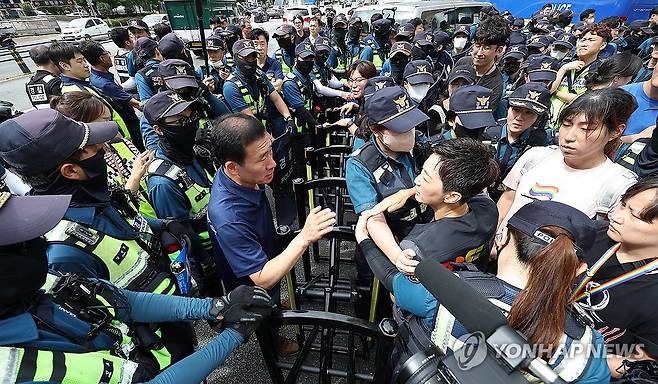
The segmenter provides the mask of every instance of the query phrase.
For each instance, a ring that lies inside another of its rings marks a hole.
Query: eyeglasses
[[[362,77],[358,77],[360,78],[353,79],[349,79],[348,82],[349,83],[356,83],[364,81],[366,81],[368,80]]]

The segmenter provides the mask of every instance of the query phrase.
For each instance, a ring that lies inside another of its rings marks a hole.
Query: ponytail
[[[580,264],[575,252],[575,245],[570,235],[561,228],[549,226],[541,229],[556,238],[549,246],[533,242],[533,238],[522,233],[512,227],[508,227],[516,240],[516,245],[519,259],[528,266],[529,274],[527,285],[519,294],[513,303],[508,316],[509,325],[525,334],[533,344],[550,347],[551,355],[555,350],[564,332],[566,310],[576,277],[576,271]]]

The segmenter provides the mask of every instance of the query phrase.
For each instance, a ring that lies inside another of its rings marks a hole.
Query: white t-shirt
[[[502,226],[506,225],[509,218],[523,206],[534,200],[548,200],[557,201],[573,207],[581,211],[591,218],[595,218],[597,214],[607,215],[610,210],[618,204],[621,196],[629,186],[635,183],[637,176],[632,172],[608,159],[602,164],[592,169],[582,170],[572,168],[567,165],[558,146],[533,147],[521,156],[503,182],[505,186],[516,191],[515,197],[511,207],[504,220]]]

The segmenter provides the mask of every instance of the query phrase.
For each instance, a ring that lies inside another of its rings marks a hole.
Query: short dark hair
[[[543,5],[541,9],[550,8],[552,8],[552,4],[551,3],[547,3]]]
[[[423,24],[423,22],[421,18],[417,17],[412,19],[408,22],[415,26],[416,27]]]
[[[155,34],[158,40],[159,39],[160,39],[166,35],[172,32],[172,31],[171,27],[167,24],[163,23],[158,23],[153,26],[154,35]]]
[[[298,18],[302,23],[303,24],[304,22],[304,16],[303,18],[302,14],[296,14],[293,18],[293,24]]]
[[[587,19],[590,15],[595,13],[597,11],[594,9],[588,8],[590,9],[585,9],[584,11],[580,13],[580,21],[583,21]]]
[[[649,17],[652,17],[650,16],[658,14],[658,5],[654,6],[651,10],[649,14]]]
[[[95,41],[90,40],[88,41],[84,41],[79,44],[79,48],[85,58],[92,66],[100,64],[100,58],[106,51],[101,44]]]
[[[221,23],[221,18],[218,16],[216,15],[209,18],[209,24],[213,24],[216,25]]]
[[[611,83],[615,76],[626,77],[631,76],[635,76],[642,66],[642,61],[638,56],[628,52],[622,52],[611,56],[601,62],[596,71],[588,73],[585,78],[586,80],[585,84],[589,89],[594,86]]]
[[[498,177],[499,171],[498,165],[491,155],[489,148],[485,145],[475,140],[468,138],[459,138],[443,141],[432,148],[433,153],[440,157],[440,163],[437,171],[443,184],[443,190],[449,192],[456,192],[462,195],[461,203],[468,201],[474,196],[480,193],[486,188],[492,185]]]
[[[498,15],[492,15],[485,19],[476,30],[474,42],[487,45],[505,46],[511,32],[508,24],[502,16]]]
[[[321,25],[321,21],[319,17],[315,16],[314,16],[310,19],[309,24],[309,26],[311,21],[316,21],[319,27]]]
[[[50,103],[51,108],[76,121],[86,123],[92,122],[101,116],[105,107],[109,107],[99,98],[87,92],[79,91],[66,92],[62,95],[53,97]]]
[[[372,62],[364,60],[357,60],[350,65],[347,71],[348,78],[355,70],[358,70],[360,74],[363,78],[368,79],[377,76],[378,72],[377,72],[376,68]]]
[[[29,51],[29,55],[33,62],[37,65],[47,65],[51,61],[49,53],[49,47],[45,45],[41,45],[33,47]]]
[[[587,27],[583,32],[582,37],[588,33],[601,37],[607,43],[611,41],[612,37],[610,29],[606,24],[601,23],[597,23]]]
[[[633,185],[628,188],[621,198],[621,202],[624,203],[630,198],[642,192],[652,189],[658,189],[658,175],[654,174],[644,178],[640,179]],[[650,203],[639,212],[638,217],[643,221],[651,223],[658,215],[658,190]]]
[[[74,59],[76,53],[82,54],[79,48],[74,45],[70,43],[53,43],[49,48],[49,54],[51,59],[55,65],[62,69],[58,63],[63,62],[70,64],[70,60]]]
[[[219,167],[227,162],[232,161],[242,165],[246,156],[245,148],[252,143],[261,138],[266,134],[266,130],[259,120],[252,116],[241,113],[232,113],[221,116],[211,122],[212,154]]]
[[[123,27],[117,27],[110,30],[109,34],[110,38],[114,43],[116,45],[120,48],[126,48],[126,41],[130,41],[130,37],[128,29]]]
[[[254,28],[250,33],[248,38],[252,40],[257,40],[260,36],[264,36],[266,42],[269,42],[269,33],[265,30],[261,28]]]

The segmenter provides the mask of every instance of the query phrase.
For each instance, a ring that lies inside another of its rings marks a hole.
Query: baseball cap
[[[348,26],[348,22],[347,17],[343,14],[341,13],[336,16],[333,21],[333,25],[334,27],[338,25],[336,24],[344,24],[345,28]]]
[[[313,45],[307,39],[299,44],[295,47],[295,56],[300,58],[303,59],[313,56],[315,56],[315,53],[313,49]]]
[[[361,18],[357,16],[352,16],[349,21],[349,25],[360,24],[364,23],[363,22]]]
[[[562,203],[554,201],[533,200],[519,209],[509,220],[507,225],[514,228],[540,242],[544,244],[549,244],[556,239],[541,229],[548,226],[553,226],[561,228],[570,233],[575,241],[577,256],[582,259],[585,253],[593,246],[595,239],[596,228],[593,221],[582,212],[577,209]]]
[[[522,33],[519,32],[521,31],[512,31],[508,39],[508,46],[523,45],[525,46],[526,42],[526,36]]]
[[[155,125],[161,119],[179,114],[196,103],[196,100],[189,101],[184,99],[179,95],[171,90],[160,92],[148,99],[147,103],[144,106],[144,116],[151,125]]]
[[[573,31],[578,30],[583,31],[587,28],[587,24],[585,22],[581,21],[579,21],[572,26],[571,31]]]
[[[171,32],[162,37],[158,43],[158,47],[163,57],[178,57],[185,48],[185,44],[175,33]]]
[[[551,95],[549,90],[543,83],[533,82],[529,82],[517,88],[510,96],[507,103],[511,106],[525,108],[533,111],[538,114],[542,114],[549,110],[551,103]]]
[[[0,156],[10,168],[15,170],[19,174],[28,176],[42,174],[52,170],[61,164],[78,150],[88,145],[100,144],[110,140],[118,134],[118,124],[113,121],[108,122],[82,123],[75,121],[52,109],[32,110],[12,119],[7,120],[0,124]]]
[[[445,46],[449,45],[451,41],[449,35],[445,32],[443,31],[439,31],[433,34],[433,43],[435,47],[442,46],[446,47]]]
[[[462,34],[466,36],[466,37],[470,39],[470,30],[464,25],[459,25],[453,34],[453,37],[455,37],[459,34]]]
[[[392,77],[386,76],[376,76],[369,79],[368,80],[364,88],[364,95],[365,101],[377,91],[384,88],[389,87],[395,86],[397,85],[395,81]]]
[[[63,217],[68,208],[71,199],[70,195],[24,196],[16,196],[12,195],[8,192],[2,192],[0,195],[0,246],[15,244],[34,239],[43,235],[57,225]]]
[[[632,22],[631,22],[629,26],[631,30],[637,31],[641,31],[646,34],[651,35],[653,34],[653,31],[648,20],[636,20]]]
[[[576,37],[570,34],[566,33],[562,35],[555,41],[553,43],[554,46],[560,46],[564,47],[568,49],[572,49],[575,46],[577,39]]]
[[[549,36],[544,35],[540,35],[540,36],[533,37],[530,42],[527,46],[529,48],[545,48],[549,46],[551,44],[552,40]]]
[[[417,104],[413,101],[403,88],[399,86],[390,86],[377,91],[365,102],[365,110],[370,122],[383,125],[388,129],[398,133],[405,133],[430,118],[417,108]]]
[[[503,57],[503,61],[504,60],[509,57],[509,58],[513,58],[519,60],[525,59],[527,55],[528,51],[527,52],[527,47],[523,45],[513,45],[515,46],[510,46],[507,51]]]
[[[159,46],[156,41],[148,37],[141,37],[137,39],[134,45],[134,51],[138,56],[143,57],[147,55]]]
[[[429,32],[421,32],[415,36],[414,41],[416,43],[420,46],[433,46],[433,35]]]
[[[168,59],[161,62],[158,69],[160,75],[162,79],[166,84],[166,85],[172,89],[179,89],[187,87],[191,87],[198,88],[198,82],[196,78],[194,69],[190,64],[183,60],[177,59]]]
[[[128,29],[141,29],[139,30],[149,31],[148,25],[142,20],[136,19],[134,20],[130,20],[128,25]]]
[[[411,43],[404,41],[400,41],[402,42],[396,42],[392,44],[391,50],[389,56],[390,57],[392,57],[399,53],[403,53],[407,56],[411,56],[411,52],[413,47]]]
[[[493,116],[490,105],[490,101],[492,94],[492,90],[478,85],[468,85],[461,87],[454,91],[450,98],[450,110],[456,113],[460,119],[463,126],[468,129],[477,129],[495,125],[496,121]]]
[[[524,27],[525,23],[524,19],[522,18],[515,18],[512,24],[515,27]]]
[[[392,24],[390,20],[388,19],[381,19],[374,21],[372,24],[372,28],[374,32],[382,32],[389,31],[391,28]]]
[[[527,71],[530,81],[551,81],[555,80],[560,65],[557,59],[550,56],[542,55],[535,55],[528,61]]]
[[[460,78],[468,81],[469,83],[474,84],[476,80],[476,74],[474,69],[472,65],[460,65],[453,67],[449,75],[448,80],[448,84],[449,84]]]
[[[330,51],[331,49],[330,40],[326,37],[322,36],[318,36],[315,41],[314,45],[315,51]]]
[[[206,40],[206,46],[207,50],[212,51],[214,51],[225,50],[226,48],[224,40],[218,36],[212,35],[213,36],[209,36]]]
[[[409,38],[413,38],[415,34],[415,27],[413,24],[409,23],[405,23],[400,26],[397,31],[397,35],[399,36],[403,36]]]
[[[240,39],[233,44],[232,51],[236,56],[245,57],[251,54],[258,54],[254,44],[252,40]]]
[[[273,37],[282,37],[291,34],[295,33],[295,31],[294,27],[290,24],[283,24],[279,26],[278,26],[273,34]]]
[[[412,85],[423,83],[427,83],[431,84],[435,82],[431,72],[432,68],[431,64],[425,60],[414,60],[407,64],[405,67],[403,75],[404,79],[408,81]]]

